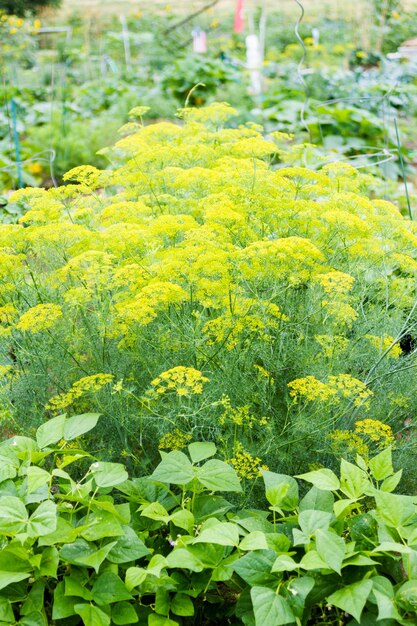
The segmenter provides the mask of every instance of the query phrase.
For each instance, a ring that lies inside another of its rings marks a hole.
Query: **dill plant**
[[[226,126],[234,111],[224,103],[180,111],[185,123],[143,124],[144,107],[132,111],[134,118],[114,147],[102,151],[112,164],[105,171],[84,165],[68,172],[65,186],[49,190],[28,188],[15,192],[11,200],[24,208],[21,224],[0,226],[0,272],[1,276],[0,341],[3,370],[1,414],[5,427],[29,431],[44,420],[45,406],[52,415],[95,410],[104,416],[90,444],[92,450],[103,449],[108,457],[127,456],[143,465],[153,461],[158,449],[178,448],[192,440],[215,440],[222,455],[237,467],[246,460],[251,481],[257,477],[253,467],[262,464],[297,473],[340,454],[373,453],[394,441],[403,466],[411,465],[415,436],[411,419],[415,410],[416,246],[416,224],[405,219],[392,203],[375,198],[378,181],[344,163],[331,163],[316,171],[302,167],[303,147],[289,147],[288,138],[277,132],[264,139],[261,127],[249,123],[234,129]],[[42,322],[39,311],[55,311]],[[357,424],[369,420],[359,434]],[[372,437],[372,428],[386,436]]]

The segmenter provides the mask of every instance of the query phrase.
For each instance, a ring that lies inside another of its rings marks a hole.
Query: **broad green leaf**
[[[327,491],[320,489],[313,485],[311,488],[300,502],[299,507],[299,511],[310,510],[316,510],[323,511],[333,513],[334,497],[331,491]]]
[[[79,598],[67,596],[65,594],[64,582],[59,582],[55,589],[53,599],[52,619],[55,620],[66,619],[64,618],[70,617],[76,614],[74,607],[77,602],[79,602]]]
[[[37,466],[29,466],[27,469],[28,491],[29,494],[41,488],[49,483],[52,477],[48,472]]]
[[[21,460],[36,462],[40,454],[39,459],[43,458],[43,454],[39,452],[36,442],[32,439],[28,437],[19,436],[15,436],[10,440],[14,452],[17,458]]]
[[[356,499],[340,499],[342,500],[337,500],[334,504],[334,509],[335,515],[337,518],[344,517],[346,513],[348,513],[351,507],[356,503]]]
[[[299,619],[299,625],[302,619],[305,615],[306,603],[306,598],[315,586],[315,578],[308,576],[299,576],[301,577],[291,579],[287,585],[287,589],[290,595],[289,594],[288,600],[292,610]]]
[[[25,506],[19,498],[12,496],[4,496],[0,498],[0,535],[4,535],[13,536],[25,530],[28,518],[28,514]]]
[[[213,491],[228,492],[241,492],[242,488],[238,477],[233,467],[224,462],[215,459],[211,459],[205,463],[202,467],[196,469],[196,477],[201,484],[208,489]]]
[[[0,483],[9,479],[15,478],[20,464],[19,460],[13,450],[5,445],[0,448]]]
[[[361,617],[362,612],[373,586],[371,580],[363,580],[346,586],[330,595],[327,599],[328,603],[337,607],[351,615],[359,622]]]
[[[176,593],[173,597],[171,603],[171,610],[174,615],[188,617],[194,615],[194,606],[192,601],[189,596],[184,593]]]
[[[194,479],[194,470],[192,465],[187,456],[183,453],[179,451],[171,451],[173,452],[165,453],[161,452],[162,460],[156,468],[150,478],[163,483],[185,485]]]
[[[265,485],[266,498],[271,505],[285,511],[293,511],[298,505],[298,485],[295,479],[289,476],[268,471],[269,470],[261,470]]]
[[[40,504],[30,517],[27,524],[27,532],[30,537],[39,537],[55,531],[57,526],[57,512],[56,505],[50,500],[46,500]]]
[[[387,552],[391,552],[403,554],[416,554],[416,551],[410,547],[401,543],[385,541],[382,542],[371,551],[374,553]]]
[[[407,581],[403,583],[397,591],[395,598],[397,605],[406,611],[412,612],[415,616],[416,612],[417,602],[417,580],[413,579]]]
[[[115,486],[124,482],[128,479],[128,474],[124,466],[120,463],[100,462],[95,462],[89,467],[97,487],[102,488]]]
[[[91,567],[98,573],[100,566],[117,542],[114,541],[107,544],[103,547],[99,549],[93,544],[89,544],[82,539],[77,539],[74,543],[64,545],[60,551],[60,559],[69,563],[77,565],[83,565]]]
[[[248,584],[252,586],[257,585],[270,585],[277,584],[278,579],[276,575],[271,573],[271,569],[276,560],[277,554],[271,550],[258,550],[256,551],[247,553],[247,554],[237,560],[232,566],[234,571]]]
[[[150,614],[148,618],[148,626],[178,626],[178,622],[170,619],[167,617],[153,613],[155,614]]]
[[[27,615],[38,612],[41,612],[44,606],[44,602],[45,582],[41,580],[36,580],[32,586],[23,604],[20,609],[20,615]]]
[[[307,571],[319,570],[324,569],[328,569],[328,565],[326,563],[319,555],[316,550],[310,550],[304,554],[299,564],[301,567]]]
[[[150,560],[148,564],[147,569],[148,573],[154,575],[152,576],[160,577],[162,571],[167,565],[165,557],[160,554],[155,554]]]
[[[6,587],[11,584],[24,580],[30,577],[32,573],[26,572],[17,572],[0,570],[0,590]]]
[[[211,442],[194,442],[188,445],[188,449],[191,459],[193,463],[197,463],[202,461],[213,456],[216,452],[216,445]]]
[[[265,533],[261,531],[253,531],[244,537],[241,541],[239,546],[239,550],[248,551],[264,549],[266,550],[269,547]]]
[[[341,568],[345,553],[345,542],[343,538],[330,531],[320,529],[316,531],[316,549],[318,554],[325,562],[328,566],[339,574],[341,573]]]
[[[217,524],[213,525],[209,528],[203,529],[197,537],[193,541],[194,544],[199,543],[203,543],[216,544],[226,546],[237,546],[239,543],[239,535],[238,528],[235,524],[228,522],[220,522]]]
[[[49,420],[38,428],[36,432],[36,440],[40,449],[43,449],[49,446],[57,443],[64,438],[64,428],[66,420],[66,415],[63,414]]]
[[[96,510],[87,518],[80,520],[84,528],[80,533],[81,536],[88,541],[96,541],[108,537],[121,537],[124,533],[122,526],[116,516],[116,515],[104,510]]]
[[[88,413],[79,415],[68,418],[65,422],[64,427],[64,434],[63,438],[68,441],[70,441],[77,438],[93,429],[96,425],[100,417],[100,413]]]
[[[73,567],[71,569],[70,575],[66,575],[64,579],[65,591],[65,595],[68,596],[77,597],[90,602],[93,599],[91,590],[88,585],[89,581],[89,575],[87,568]]]
[[[39,538],[39,546],[52,546],[56,544],[73,543],[76,539],[78,535],[79,530],[75,528],[68,522],[62,517],[58,517],[56,529],[52,532],[45,535]]]
[[[189,510],[185,509],[181,509],[174,512],[170,517],[170,521],[176,526],[185,530],[191,535],[194,527],[195,521],[193,514]]]
[[[84,623],[84,626],[109,626],[111,621],[109,616],[97,607],[91,604],[75,604],[74,609],[76,614],[80,615]]]
[[[357,499],[364,495],[364,494],[370,485],[369,479],[364,471],[358,467],[342,459],[341,464],[341,471],[340,486],[341,490],[348,498]]]
[[[309,536],[313,534],[317,529],[327,530],[331,523],[334,518],[333,514],[328,512],[313,510],[305,510],[299,513],[298,519],[298,523],[301,529],[305,534]]]
[[[375,491],[374,496],[377,505],[376,514],[378,520],[389,526],[397,528],[413,516],[412,515],[417,511],[413,496],[404,496],[381,491]]]
[[[393,492],[399,483],[402,477],[403,470],[401,468],[400,470],[396,472],[391,476],[390,476],[384,480],[380,486],[380,490],[388,492]]]
[[[0,596],[0,622],[5,622],[11,624],[15,622],[14,615],[11,603],[9,599]]]
[[[148,575],[147,569],[136,567],[132,567],[127,569],[125,579],[125,585],[128,591],[132,591],[133,588],[139,586],[144,582]]]
[[[160,615],[168,617],[170,610],[170,596],[169,591],[161,586],[156,589],[155,596],[154,608],[155,612]]]
[[[21,618],[19,622],[19,626],[48,626],[45,615],[39,611],[35,611],[28,614]]]
[[[57,578],[57,571],[59,563],[59,555],[58,551],[56,547],[47,547],[42,550],[41,560],[39,570],[39,575],[43,577]]]
[[[143,517],[146,517],[157,521],[161,521],[165,523],[165,524],[169,522],[170,516],[167,510],[158,502],[152,502],[152,503],[143,507],[140,512]]]
[[[195,498],[193,508],[193,512],[196,523],[201,523],[206,519],[213,516],[219,517],[225,515],[234,506],[221,496],[210,495],[210,498],[205,494]]]
[[[283,554],[278,556],[272,567],[271,571],[274,572],[293,571],[297,570],[300,566],[291,556]]]
[[[340,483],[338,477],[330,469],[324,468],[322,469],[313,471],[296,476],[296,478],[299,478],[311,483],[316,487],[324,491],[337,491],[340,487]]]
[[[176,568],[189,570],[193,572],[200,572],[204,570],[205,566],[201,559],[189,550],[185,548],[177,548],[172,551],[166,558],[166,562],[168,567],[172,568]]]
[[[95,602],[100,605],[109,604],[132,599],[132,597],[121,579],[114,572],[107,571],[99,576],[93,586],[92,591],[94,603]]]
[[[110,562],[119,564],[137,560],[149,554],[149,550],[143,542],[137,535],[133,529],[129,526],[123,526],[124,535],[119,538],[108,554],[107,558]]]
[[[390,447],[386,448],[376,456],[372,458],[369,462],[369,467],[371,471],[373,477],[378,481],[385,479],[393,474],[392,457],[392,452]]]
[[[278,626],[295,623],[295,617],[288,602],[283,597],[279,595],[272,589],[263,587],[256,586],[251,589],[251,596],[255,617],[256,626],[264,626],[269,625]]]
[[[373,594],[375,598],[378,608],[378,620],[388,619],[397,620],[401,619],[401,618],[397,610],[393,599],[377,589],[373,589]]]
[[[119,602],[113,606],[111,614],[112,622],[117,626],[121,626],[134,624],[139,621],[137,614],[132,605],[127,602]]]

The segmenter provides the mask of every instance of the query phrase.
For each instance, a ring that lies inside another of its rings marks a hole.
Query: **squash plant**
[[[34,626],[51,624],[96,626],[143,624],[150,626],[183,626],[194,624],[230,624],[250,626],[293,624],[364,624],[416,624],[417,564],[417,509],[414,497],[393,494],[402,472],[394,472],[389,448],[368,462],[358,456],[356,465],[342,460],[340,477],[328,469],[314,470],[297,477],[311,486],[301,499],[296,478],[263,469],[266,501],[264,511],[238,507],[242,488],[234,468],[217,458],[214,443],[192,442],[186,451],[161,452],[163,458],[150,476],[129,479],[124,464],[99,461],[78,447],[78,439],[97,425],[98,413],[73,416],[59,415],[38,428],[35,439],[17,436],[0,444],[0,624]],[[232,502],[224,498],[223,492],[232,493]]]

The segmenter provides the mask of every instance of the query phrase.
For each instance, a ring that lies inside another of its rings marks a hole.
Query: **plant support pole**
[[[397,122],[396,118],[394,118],[394,122],[396,137],[398,152],[400,163],[404,184],[409,215],[411,222],[413,219],[410,200],[407,182],[404,162],[402,153],[400,140]]]
[[[20,143],[19,136],[17,128],[17,109],[15,101],[12,97],[10,101],[10,106],[12,122],[12,127],[13,139],[15,150],[17,177],[18,187],[19,189],[23,187],[23,183],[22,166],[21,158]]]
[[[125,15],[120,15],[120,20],[122,27],[122,37],[123,41],[125,58],[126,68],[128,72],[131,72],[132,67],[131,64],[131,54],[130,47],[129,32],[126,17]]]

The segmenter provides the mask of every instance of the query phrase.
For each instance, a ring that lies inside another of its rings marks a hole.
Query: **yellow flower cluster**
[[[83,377],[74,383],[68,392],[60,394],[51,398],[45,408],[46,408],[54,412],[58,412],[66,409],[78,399],[88,393],[95,394],[106,385],[112,382],[114,378],[112,374],[99,373],[89,376]]]
[[[228,422],[240,427],[244,427],[246,426],[251,430],[255,425],[264,426],[268,425],[268,420],[266,416],[259,417],[252,413],[249,405],[234,407],[231,404],[230,398],[224,394],[220,403],[224,411],[219,420],[220,425],[224,425]]]
[[[390,336],[377,337],[377,336],[367,334],[366,337],[369,341],[378,351],[383,352],[389,349],[389,352],[387,352],[387,358],[397,359],[402,355],[402,350],[399,344],[395,342],[394,337]]]
[[[369,447],[357,433],[350,430],[336,430],[330,433],[328,437],[331,443],[331,447],[334,453],[338,456],[342,456],[347,453],[351,453],[358,454],[366,458],[369,452]]]
[[[63,316],[63,311],[61,305],[51,304],[39,304],[29,309],[21,315],[16,327],[19,330],[25,332],[29,332],[33,334],[52,328],[55,324],[57,320]]]
[[[246,479],[249,480],[253,480],[261,476],[261,469],[268,470],[269,468],[265,465],[264,465],[259,457],[254,457],[244,449],[242,443],[237,443],[235,449],[233,457],[227,460],[228,463],[233,466],[240,480]]]
[[[342,335],[316,335],[315,339],[322,349],[322,353],[325,357],[330,358],[334,357],[334,356],[344,352],[348,348],[349,344],[349,340]]]
[[[157,393],[161,395],[171,391],[175,393],[179,396],[189,396],[195,394],[202,394],[203,390],[203,383],[208,382],[208,378],[202,375],[201,371],[195,369],[191,367],[178,366],[162,373],[157,377],[151,383]]]
[[[373,393],[364,383],[348,374],[329,375],[327,384],[310,375],[302,378],[296,379],[288,384],[290,391],[290,396],[294,398],[296,404],[299,400],[327,402],[339,403],[342,398],[353,399],[355,406],[366,406],[367,401],[372,397]]]
[[[394,436],[391,427],[387,424],[382,423],[381,421],[368,418],[355,422],[355,431],[356,433],[368,438],[373,442],[377,442],[379,447],[383,448],[394,444]]]
[[[378,420],[368,418],[356,421],[354,431],[348,430],[335,430],[329,435],[332,445],[332,449],[337,455],[341,455],[347,452],[357,453],[366,458],[369,454],[371,450],[380,450],[395,444],[395,438],[391,427]]]
[[[161,437],[159,441],[158,448],[164,450],[179,450],[185,447],[192,439],[192,435],[190,434],[181,432],[178,428],[172,433],[167,433]]]

